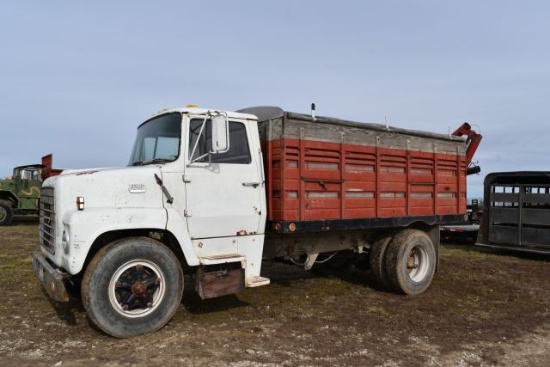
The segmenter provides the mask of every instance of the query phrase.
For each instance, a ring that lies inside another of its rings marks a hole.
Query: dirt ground
[[[550,359],[550,257],[491,252],[469,245],[443,245],[439,272],[427,293],[414,297],[401,296],[376,290],[368,272],[352,268],[339,274],[323,271],[307,272],[291,265],[265,262],[263,275],[271,278],[272,285],[244,291],[238,295],[201,302],[193,292],[186,292],[180,309],[168,325],[156,333],[132,339],[120,340],[104,335],[88,323],[80,300],[60,305],[49,300],[32,274],[30,252],[38,249],[36,222],[26,221],[0,228],[0,286],[5,299],[0,305],[0,366],[11,366],[310,366],[544,366]]]

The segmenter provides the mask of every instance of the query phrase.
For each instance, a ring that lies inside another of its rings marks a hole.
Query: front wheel
[[[422,293],[429,287],[434,275],[436,263],[436,252],[432,241],[428,235],[423,231],[411,229],[405,229],[398,233],[389,243],[385,257],[386,270],[390,287],[397,292],[409,295],[414,295]]]
[[[116,241],[103,248],[94,256],[87,269],[82,280],[82,300],[88,316],[92,322],[107,334],[121,338],[131,337],[155,331],[163,327],[174,315],[181,301],[183,292],[183,273],[178,259],[164,244],[148,238],[136,237]]]
[[[6,226],[10,224],[12,220],[13,212],[13,210],[9,202],[4,200],[0,200],[0,226]]]

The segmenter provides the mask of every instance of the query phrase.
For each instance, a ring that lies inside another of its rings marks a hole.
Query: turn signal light
[[[77,209],[81,211],[82,210],[84,210],[84,197],[77,197],[76,202]]]

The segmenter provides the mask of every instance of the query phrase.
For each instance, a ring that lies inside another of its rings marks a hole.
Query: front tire
[[[179,262],[175,255],[163,243],[144,237],[134,237],[113,242],[100,250],[94,257],[88,266],[82,280],[82,299],[89,318],[94,324],[106,333],[115,337],[126,338],[156,331],[168,323],[177,310],[183,296],[183,273]]]
[[[423,231],[411,229],[405,229],[398,233],[390,242],[385,256],[385,260],[388,278],[391,289],[397,292],[409,295],[415,295],[424,292],[429,286],[434,276],[436,263],[436,252],[432,241],[428,235]]]
[[[13,211],[11,204],[8,201],[2,200],[0,200],[0,226],[7,226],[12,223]]]

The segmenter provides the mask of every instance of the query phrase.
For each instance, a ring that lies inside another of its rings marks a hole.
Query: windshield
[[[181,113],[172,113],[159,116],[145,122],[138,128],[138,132],[129,163],[132,166],[149,164],[154,163],[164,163],[173,161],[177,159],[179,155],[181,131]]]
[[[19,178],[25,180],[33,180],[37,181],[40,180],[40,171],[38,167],[16,167],[15,169],[14,167],[14,172],[13,177],[15,178]]]

